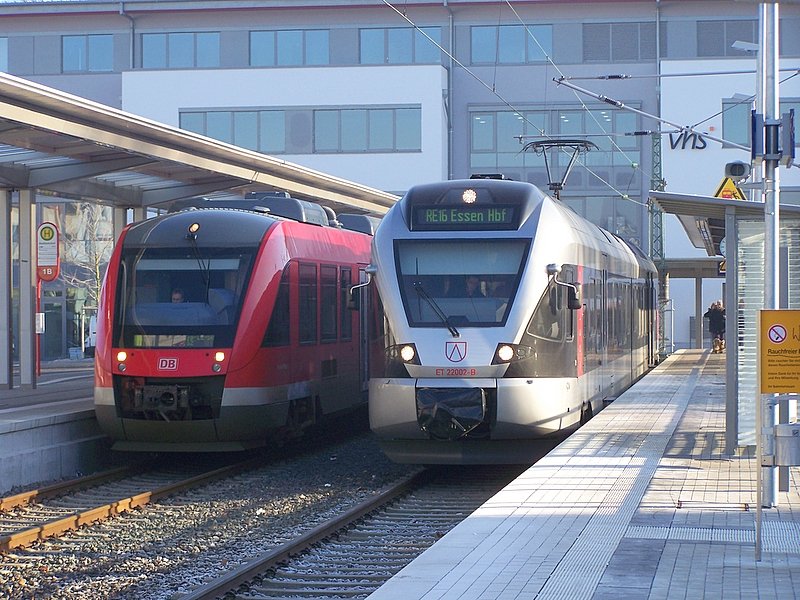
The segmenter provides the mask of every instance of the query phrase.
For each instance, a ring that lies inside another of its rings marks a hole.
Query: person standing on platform
[[[711,304],[711,305],[704,315],[704,317],[709,319],[709,330],[712,336],[712,353],[722,353],[725,347],[725,310],[722,301],[719,300]]]

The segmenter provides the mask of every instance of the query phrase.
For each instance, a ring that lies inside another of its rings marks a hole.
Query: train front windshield
[[[114,335],[115,345],[127,348],[192,348],[231,347],[256,249],[242,248],[218,248],[210,249],[196,248],[158,248],[130,249],[123,252],[117,299]]]
[[[502,239],[486,240],[404,240],[396,242],[396,259],[402,299],[410,326],[425,327],[459,326],[482,327],[500,326],[504,324],[512,306],[529,246],[528,240]]]

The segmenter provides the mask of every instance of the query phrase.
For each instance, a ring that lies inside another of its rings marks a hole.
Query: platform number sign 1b
[[[60,265],[59,246],[59,231],[55,224],[48,222],[44,222],[37,228],[37,274],[40,280],[45,281],[53,281],[58,277]]]

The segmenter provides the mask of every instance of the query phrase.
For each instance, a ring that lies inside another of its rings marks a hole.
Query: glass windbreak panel
[[[451,326],[490,327],[504,324],[514,300],[529,245],[529,240],[494,239],[489,243],[484,240],[467,240],[397,241],[396,256],[401,295],[409,323],[412,327],[442,327]]]
[[[230,347],[233,343],[244,294],[257,248],[175,248],[126,249],[123,253],[119,287],[117,291],[118,307],[115,317],[115,344],[123,348],[193,348]]]

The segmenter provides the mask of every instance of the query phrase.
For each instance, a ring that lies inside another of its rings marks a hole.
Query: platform
[[[93,383],[92,361],[61,361],[50,363],[44,368],[36,388],[0,390],[0,495],[20,486],[29,486],[92,471],[106,466],[109,454],[110,442],[100,430],[95,417],[92,397]]]
[[[735,599],[800,598],[800,468],[790,468],[790,491],[778,494],[777,507],[762,510],[761,557],[756,561],[755,538],[757,467],[753,451],[732,456],[723,454],[725,435],[725,357],[700,350],[684,350],[673,355],[426,551],[373,594],[369,600],[500,599],[671,599],[700,598]]]

